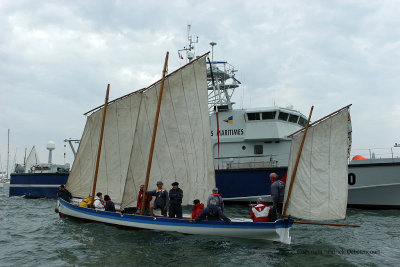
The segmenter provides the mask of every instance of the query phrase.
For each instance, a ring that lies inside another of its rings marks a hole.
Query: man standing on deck
[[[178,218],[182,218],[182,207],[181,202],[182,204],[183,193],[182,189],[179,188],[179,182],[175,182],[171,184],[173,188],[169,191],[169,218],[175,218],[175,216]]]
[[[276,215],[278,214],[282,214],[282,209],[283,205],[285,188],[285,184],[281,181],[280,182],[279,177],[276,173],[272,173],[270,174],[271,188],[271,197],[273,202],[273,206]]]
[[[167,215],[167,208],[169,203],[169,199],[167,190],[163,187],[163,182],[158,180],[157,185],[157,189],[152,191],[147,191],[146,194],[150,196],[155,196],[155,198],[154,205],[150,206],[150,216],[154,216],[153,210],[156,209],[161,209],[161,212],[164,217],[168,216]]]
[[[218,192],[218,188],[213,188],[212,193],[209,197],[207,201],[207,207],[210,206],[210,201],[214,199],[216,201],[216,205],[220,207],[222,212],[224,211],[224,204],[221,196]]]

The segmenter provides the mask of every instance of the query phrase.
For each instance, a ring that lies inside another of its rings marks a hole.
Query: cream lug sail
[[[172,182],[178,181],[184,192],[183,204],[189,204],[196,198],[205,201],[215,184],[207,100],[206,56],[202,56],[166,77],[152,166],[149,183],[149,190],[160,180],[164,182],[164,186],[168,188]],[[144,182],[158,96],[161,82],[159,81],[146,89],[137,91],[109,104],[107,112],[97,185],[95,190],[109,195],[114,202],[121,203],[122,208],[135,205],[139,187]],[[103,110],[99,109],[88,116],[87,121],[74,164],[66,186],[73,196],[83,198],[90,194],[92,186]]]
[[[286,213],[286,215],[290,215],[299,218],[310,220],[329,220],[344,219],[346,216],[346,212],[348,188],[348,154],[351,141],[350,136],[351,132],[350,130],[349,108],[345,109],[309,128],[303,148]],[[286,185],[289,185],[298,153],[304,133],[302,132],[293,137],[291,148],[287,179]],[[285,204],[287,200],[289,186],[286,186],[285,193]]]

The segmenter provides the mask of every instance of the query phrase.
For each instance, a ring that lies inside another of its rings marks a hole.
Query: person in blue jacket
[[[217,206],[217,202],[215,199],[211,199],[209,204],[197,218],[195,218],[194,222],[198,222],[203,220],[207,218],[208,221],[220,221],[221,219],[225,221],[226,223],[231,224],[231,220],[227,217],[224,214],[219,206]]]
[[[168,216],[167,215],[167,208],[169,204],[169,200],[168,191],[164,188],[163,187],[163,182],[158,180],[157,185],[157,189],[152,191],[147,191],[146,194],[151,196],[155,196],[154,204],[150,207],[150,216],[154,216],[153,210],[156,209],[161,209],[161,212],[164,217]]]

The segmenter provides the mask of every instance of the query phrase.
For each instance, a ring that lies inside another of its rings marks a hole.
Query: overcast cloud
[[[199,55],[209,50],[209,41],[217,42],[214,59],[227,60],[239,70],[237,76],[244,86],[235,95],[236,107],[259,107],[277,105],[285,107],[291,105],[307,116],[311,105],[315,106],[313,118],[316,119],[352,102],[353,149],[385,148],[387,153],[395,142],[400,143],[400,91],[398,87],[400,83],[400,9],[397,1],[104,1],[0,1],[0,126],[0,157],[4,171],[7,152],[7,129],[11,129],[11,162],[22,162],[25,148],[37,147],[42,162],[47,160],[46,142],[52,140],[56,142],[54,161],[63,164],[63,139],[68,138],[80,138],[85,124],[83,113],[103,103],[107,83],[111,84],[111,99],[150,85],[160,78],[166,50],[171,52],[169,67],[170,72],[185,63],[178,58],[177,51],[186,45],[186,24],[192,24],[192,34],[200,36],[196,50]],[[67,162],[72,162],[72,154],[67,146]]]

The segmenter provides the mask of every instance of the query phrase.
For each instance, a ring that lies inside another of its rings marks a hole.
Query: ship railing
[[[264,155],[246,156],[224,157],[219,157],[214,158],[220,165],[224,169],[243,169],[250,168],[248,169],[259,168],[269,168],[278,167],[278,160],[276,160],[276,154],[271,154],[269,155]]]
[[[400,157],[400,147],[396,146],[393,147],[379,148],[355,149],[352,149],[350,154],[349,161],[350,161],[356,156],[361,156],[367,159],[395,159],[399,159]]]

